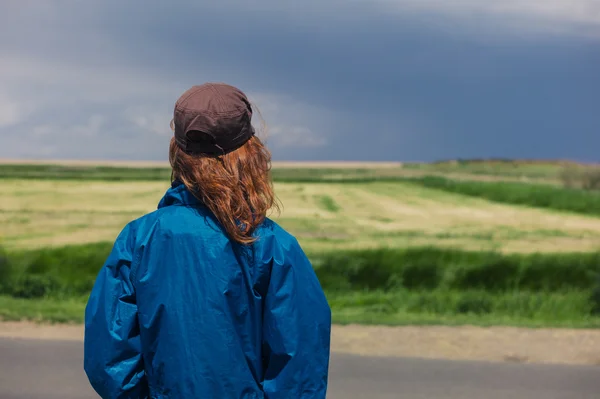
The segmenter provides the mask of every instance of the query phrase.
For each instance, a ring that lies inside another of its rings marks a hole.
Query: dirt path
[[[332,350],[363,355],[415,357],[438,359],[502,361],[530,363],[543,363],[600,365],[600,330],[534,329],[499,327],[482,328],[469,326],[455,327],[428,326],[424,327],[391,327],[346,326],[334,328],[332,336],[333,341]]]
[[[498,362],[507,362],[600,365],[600,330],[534,329],[527,329],[500,327],[483,328],[477,327],[440,327],[436,326],[418,327],[389,327],[348,325],[349,326],[334,326],[332,332],[332,350],[336,352],[375,356],[389,356],[463,360],[482,360]],[[49,340],[83,340],[83,327],[79,325],[50,325],[25,322],[0,322],[0,337],[40,339]]]

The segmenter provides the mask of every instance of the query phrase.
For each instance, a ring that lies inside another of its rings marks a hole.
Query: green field
[[[560,167],[544,165],[496,166],[497,170],[479,165],[433,164],[429,165],[406,165],[330,167],[274,167],[275,191],[283,205],[281,214],[271,216],[297,237],[314,264],[332,306],[335,322],[403,324],[409,323],[546,325],[563,326],[600,326],[595,297],[598,293],[600,265],[600,195],[592,191],[561,188],[556,182]],[[0,262],[0,317],[80,321],[85,298],[114,238],[127,222],[153,210],[169,185],[169,170],[156,167],[141,168],[80,165],[10,165],[0,165],[0,244],[7,252]],[[536,183],[523,183],[524,176]]]

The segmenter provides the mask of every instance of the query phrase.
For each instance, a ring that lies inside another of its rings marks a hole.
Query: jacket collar
[[[177,180],[172,182],[171,187],[167,190],[165,194],[158,204],[158,209],[168,206],[175,205],[185,206],[194,205],[198,205],[201,203],[186,187],[181,181]]]

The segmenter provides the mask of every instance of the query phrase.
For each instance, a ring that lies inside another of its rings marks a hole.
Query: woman
[[[225,84],[206,84],[192,87],[179,98],[174,108],[174,136],[171,141],[169,157],[172,168],[172,185],[160,202],[157,210],[129,223],[118,236],[111,253],[98,276],[87,305],[85,317],[85,370],[93,387],[102,398],[186,398],[209,399],[242,398],[263,399],[325,398],[327,388],[331,319],[330,310],[316,275],[296,239],[267,217],[266,212],[276,204],[270,178],[270,154],[257,137],[251,124],[252,107],[241,90]]]

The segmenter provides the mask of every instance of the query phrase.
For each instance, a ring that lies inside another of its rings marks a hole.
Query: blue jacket
[[[295,238],[268,218],[256,231],[259,240],[247,248],[230,240],[212,214],[181,183],[175,182],[159,203],[158,210],[129,223],[118,236],[111,253],[99,273],[87,305],[85,315],[85,353],[84,368],[92,386],[102,398],[267,399],[325,398],[328,380],[331,315],[329,307],[313,268]]]

